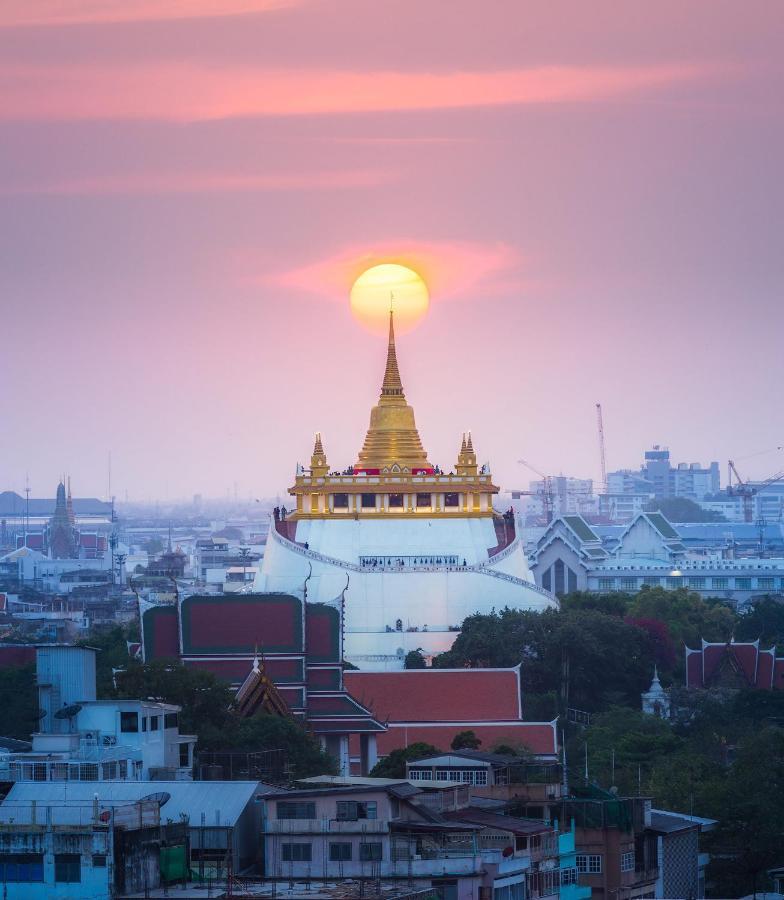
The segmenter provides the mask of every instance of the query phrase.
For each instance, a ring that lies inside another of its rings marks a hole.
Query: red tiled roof
[[[433,669],[386,672],[346,671],[343,676],[346,689],[381,721],[427,722],[456,721],[476,722],[520,719],[520,684],[518,668],[504,669]]]

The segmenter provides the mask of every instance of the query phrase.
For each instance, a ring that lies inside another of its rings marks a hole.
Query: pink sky
[[[8,0],[0,6],[0,297],[3,333],[0,488],[21,488],[28,471],[34,495],[51,494],[60,471],[71,471],[76,493],[105,495],[107,454],[112,453],[114,491],[137,499],[226,494],[269,495],[284,491],[320,429],[330,463],[340,468],[354,461],[381,381],[385,343],[351,319],[348,296],[352,274],[375,261],[409,261],[427,277],[433,302],[426,318],[398,343],[402,376],[431,460],[451,468],[465,428],[505,488],[528,483],[520,456],[551,473],[599,476],[594,403],[603,402],[609,467],[636,466],[651,443],[667,444],[678,461],[738,458],[784,444],[782,351],[784,67],[779,46],[784,10],[779,1],[640,4],[453,0],[155,0]],[[784,467],[784,453],[755,455],[738,468],[753,478]]]

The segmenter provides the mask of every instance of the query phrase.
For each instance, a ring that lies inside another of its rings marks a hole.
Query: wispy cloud
[[[354,170],[260,174],[246,174],[211,172],[155,172],[123,173],[59,179],[24,184],[17,181],[12,184],[0,185],[0,195],[36,194],[70,196],[86,195],[234,193],[239,192],[300,191],[323,191],[377,186],[394,179],[396,174],[388,170]]]
[[[422,241],[410,238],[391,238],[377,243],[365,242],[347,246],[330,255],[293,269],[257,277],[257,281],[271,283],[328,297],[343,298],[359,274],[371,266],[383,263],[398,263],[414,269],[423,277],[434,299],[448,299],[468,295],[480,288],[486,293],[502,283],[504,287],[523,284],[522,261],[519,251],[510,244],[499,242],[459,241]]]
[[[238,117],[289,116],[461,108],[521,104],[573,103],[619,99],[661,89],[706,75],[706,69],[695,64],[613,67],[579,67],[559,66],[491,71],[424,72],[307,70],[273,70],[239,67],[217,69],[190,63],[172,62],[141,65],[0,66],[0,118],[22,120],[152,119],[186,122]]]
[[[298,0],[5,0],[0,6],[0,27],[55,26],[74,24],[96,24],[230,16],[265,11],[293,5]]]

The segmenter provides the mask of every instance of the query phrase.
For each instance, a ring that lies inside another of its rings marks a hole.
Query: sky
[[[316,430],[335,469],[355,462],[382,379],[386,341],[351,316],[351,279],[366,265],[399,260],[415,267],[427,281],[431,302],[427,315],[397,342],[403,383],[431,461],[451,469],[465,429],[503,488],[524,487],[532,476],[519,458],[548,474],[600,477],[595,403],[603,406],[608,468],[636,467],[651,444],[668,445],[675,461],[735,460],[745,477],[763,477],[784,468],[783,331],[784,59],[780,51],[784,5],[777,0],[633,3],[496,0],[4,0],[0,7],[0,423],[0,487],[51,496],[61,472],[71,473],[74,494],[149,499],[276,495],[292,483],[296,462],[308,462]]]

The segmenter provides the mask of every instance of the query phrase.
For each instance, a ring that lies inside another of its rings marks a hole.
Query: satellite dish
[[[73,719],[82,709],[82,704],[70,704],[72,705],[67,705],[58,710],[54,714],[54,718],[61,719]]]
[[[160,808],[171,798],[170,793],[163,791],[150,794],[140,798],[139,802],[157,802]]]

